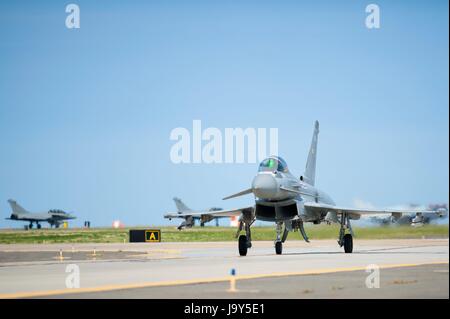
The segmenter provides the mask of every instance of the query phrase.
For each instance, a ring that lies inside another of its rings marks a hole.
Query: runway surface
[[[449,256],[449,239],[423,240],[355,240],[354,254],[345,254],[335,241],[325,240],[306,243],[299,241],[286,242],[283,247],[283,255],[275,255],[272,242],[255,242],[247,257],[238,257],[236,242],[194,243],[118,244],[90,244],[0,245],[0,298],[52,297],[63,298],[366,298],[449,298],[448,264]],[[365,270],[370,265],[372,270],[379,266],[380,288],[369,289],[366,285],[367,277],[372,273]],[[72,274],[73,268],[74,264],[79,270],[80,288],[66,288],[66,281]],[[237,274],[237,292],[229,292],[230,269],[235,269]]]

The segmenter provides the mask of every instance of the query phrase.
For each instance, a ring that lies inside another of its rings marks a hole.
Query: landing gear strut
[[[281,236],[282,234],[282,227],[283,223],[281,222],[277,222],[276,227],[276,234],[275,247],[275,251],[277,255],[281,255],[282,253],[282,240]],[[286,236],[287,238],[287,235]]]
[[[344,246],[344,252],[347,253],[352,253],[353,249],[353,232],[351,227],[350,220],[349,216],[346,214],[342,214],[341,216],[340,227],[341,225],[340,230],[338,243],[340,247]],[[349,229],[349,233],[346,234],[345,231],[346,228]]]

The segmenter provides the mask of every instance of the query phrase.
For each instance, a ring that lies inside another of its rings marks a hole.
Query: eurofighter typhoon
[[[338,239],[339,246],[344,248],[344,253],[353,253],[353,233],[350,220],[357,220],[363,215],[386,214],[396,215],[401,214],[420,214],[435,213],[435,211],[417,210],[390,210],[349,208],[336,205],[331,197],[315,186],[316,159],[319,128],[319,124],[316,120],[304,175],[297,178],[290,172],[286,163],[281,157],[271,156],[261,162],[257,173],[252,182],[251,187],[230,196],[224,198],[224,200],[253,193],[255,200],[254,205],[237,209],[211,212],[204,212],[188,213],[189,216],[206,219],[229,216],[239,216],[239,224],[237,233],[239,254],[244,257],[247,253],[248,249],[252,247],[251,232],[251,226],[257,220],[276,223],[276,229],[275,250],[276,254],[282,254],[282,245],[288,237],[289,232],[298,231],[306,242],[310,242],[304,228],[304,223],[319,224],[323,222],[340,224]],[[182,218],[185,214],[178,214]]]

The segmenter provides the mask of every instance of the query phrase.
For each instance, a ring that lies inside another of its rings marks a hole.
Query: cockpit
[[[288,172],[288,168],[286,163],[282,158],[274,156],[275,157],[270,157],[262,161],[259,167],[258,172],[262,172],[266,171],[273,172]]]
[[[50,214],[57,214],[62,215],[67,214],[62,210],[56,209],[52,209],[47,212]]]

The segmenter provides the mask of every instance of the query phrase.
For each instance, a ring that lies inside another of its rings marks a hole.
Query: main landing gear
[[[276,222],[276,239],[274,243],[275,248],[275,252],[278,256],[282,254],[283,244],[287,238],[289,230],[294,230],[298,229],[305,241],[309,243],[309,240],[304,229],[302,220],[287,227],[285,226],[283,231],[283,222]],[[341,214],[340,223],[340,229],[338,243],[340,247],[344,247],[344,253],[353,253],[353,231],[350,222],[350,216],[347,214]],[[239,227],[236,236],[238,239],[238,248],[240,256],[247,256],[248,248],[252,248],[250,227],[255,220],[249,221],[240,220]],[[246,233],[245,235],[239,235],[244,228]],[[349,233],[346,233],[347,229]]]
[[[247,240],[247,236],[245,235],[240,235],[238,240],[238,244],[239,254],[241,256],[246,256],[247,254],[248,247]]]
[[[343,239],[344,243],[343,244],[345,253],[352,253],[353,249],[353,238],[351,234],[345,234]]]
[[[247,254],[248,248],[252,248],[251,239],[251,233],[250,228],[253,221],[249,222],[240,221],[239,227],[236,235],[239,236],[238,241],[238,245],[239,255],[242,256],[246,256]],[[246,235],[239,235],[240,231],[244,228],[245,229]]]
[[[344,246],[344,252],[347,253],[352,253],[353,251],[353,232],[351,227],[350,220],[349,216],[346,214],[342,214],[341,216],[340,227],[341,225],[340,230],[338,243],[340,247]],[[350,233],[345,233],[346,229],[348,229]]]
[[[277,255],[281,255],[282,253],[282,242],[280,241],[276,241],[275,244],[275,251]]]
[[[31,221],[29,225],[25,225],[24,228],[26,230],[32,229],[33,228],[33,224]],[[37,229],[41,229],[41,226],[37,221],[36,224]]]

